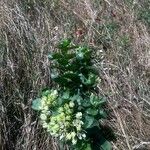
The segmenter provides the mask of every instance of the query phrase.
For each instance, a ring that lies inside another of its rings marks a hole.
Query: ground
[[[0,145],[3,150],[34,150],[41,150],[58,149],[57,141],[51,138],[42,128],[37,118],[37,114],[31,109],[31,105],[32,101],[43,88],[52,86],[50,75],[50,63],[47,56],[49,52],[57,50],[57,43],[64,38],[70,38],[76,44],[86,45],[92,49],[93,53],[93,62],[100,73],[101,81],[98,86],[99,93],[107,98],[108,102],[108,107],[111,113],[106,123],[110,125],[116,133],[117,141],[113,143],[113,150],[138,150],[143,148],[150,149],[150,25],[150,0],[20,0],[2,0],[0,7],[0,100],[0,125],[1,129],[0,136]]]

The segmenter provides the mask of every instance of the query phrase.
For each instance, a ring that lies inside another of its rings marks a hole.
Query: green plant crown
[[[99,120],[108,117],[102,106],[107,102],[104,98],[99,96],[95,91],[96,83],[100,81],[97,70],[93,66],[91,60],[91,51],[86,47],[77,46],[72,44],[70,40],[63,40],[58,47],[59,51],[53,53],[48,56],[51,62],[51,78],[55,84],[52,89],[43,91],[40,98],[35,99],[32,104],[32,108],[40,112],[40,118],[42,126],[54,137],[67,144],[70,146],[70,149],[81,150],[96,150],[100,149],[109,150],[111,149],[111,145],[102,134],[101,131]]]

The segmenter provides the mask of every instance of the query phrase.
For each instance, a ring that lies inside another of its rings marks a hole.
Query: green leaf
[[[94,122],[94,117],[88,115],[86,116],[85,117],[85,121],[84,125],[86,129],[91,127]]]
[[[51,73],[51,79],[56,80],[54,79],[58,78],[58,73],[54,72],[56,73]]]
[[[70,95],[70,92],[68,91],[64,91],[66,92],[63,92],[62,98],[65,99],[69,99]]]
[[[101,134],[103,134],[100,132],[99,123],[98,122],[93,124],[91,128],[86,129],[87,135],[88,138],[92,138],[93,139],[93,143],[94,141],[98,141],[98,143],[97,144],[99,144],[99,140],[100,138],[99,137],[101,137]],[[97,123],[98,123],[98,124]]]
[[[91,147],[91,145],[90,144],[86,144],[86,146],[84,150],[92,150]]]
[[[86,113],[90,115],[95,116],[98,114],[98,109],[90,108],[89,107],[86,111]]]
[[[100,128],[98,127],[100,126],[94,126],[91,128],[87,129],[87,133],[88,137],[93,139],[93,143],[91,144],[92,150],[112,150],[112,148],[111,143],[107,140],[106,139],[103,134],[103,130],[102,132]]]
[[[85,84],[86,80],[87,80],[83,74],[81,73],[77,76],[79,76],[81,81],[82,81],[83,84]]]
[[[92,83],[90,84],[94,84],[96,80],[97,77],[98,76],[90,72],[89,75],[88,80]]]
[[[58,47],[61,49],[62,49],[66,48],[70,45],[71,41],[72,40],[66,39],[61,42],[60,43]]]
[[[54,59],[56,59],[57,60],[62,58],[62,54],[58,53],[53,53],[55,54],[52,54],[51,58]]]
[[[42,96],[47,96],[52,92],[49,90],[46,90],[42,91]]]
[[[48,53],[48,57],[51,61],[53,58],[53,57],[51,53],[49,55]]]
[[[95,141],[94,142],[91,147],[92,147],[92,150],[112,150],[112,146],[110,142],[106,140],[103,136],[100,136],[99,139],[98,139]],[[97,134],[97,136],[98,136],[98,135]]]
[[[99,124],[100,130],[100,131],[103,135],[103,138],[104,136],[107,141],[111,141],[115,142],[117,140],[116,137],[116,136],[113,130],[110,126],[102,124]]]
[[[69,98],[73,101],[77,101],[76,100],[78,97],[79,96],[74,94],[72,97]]]
[[[104,110],[100,109],[102,110],[99,110],[99,115],[100,117],[98,118],[102,118],[106,119],[107,118],[107,114]]]
[[[32,109],[37,110],[39,110],[37,111],[41,110],[41,100],[42,99],[38,98],[34,100],[33,99],[32,105]]]
[[[58,97],[57,102],[58,106],[62,106],[64,100],[60,97]]]
[[[54,81],[62,86],[63,86],[67,85],[68,81],[67,79],[60,76],[52,79],[54,80]]]
[[[107,101],[106,100],[105,98],[100,98],[98,102],[99,107],[100,106],[105,105]]]
[[[83,100],[84,99],[80,96],[78,96],[76,102],[77,100],[78,105],[81,105],[81,103]]]
[[[59,145],[58,145],[60,150],[65,150],[65,145],[64,141],[59,140]]]
[[[67,79],[73,81],[71,82],[76,82],[77,85],[80,81],[80,80],[77,74],[71,71],[67,71],[69,72],[65,72],[63,75],[63,77]]]
[[[86,66],[86,69],[90,72],[96,75],[99,75],[99,72],[97,68],[93,66]]]
[[[77,105],[81,105],[81,103],[83,100],[83,99],[79,94],[75,94],[77,95],[73,95],[70,99],[73,101],[75,101],[79,104]]]
[[[91,94],[90,99],[91,104],[95,107],[101,106],[105,104],[106,102],[106,100],[105,99],[101,99],[97,96],[93,94]]]
[[[95,74],[91,73],[88,75],[90,77],[86,78],[83,74],[79,74],[80,79],[82,82],[84,84],[88,86],[91,85],[91,86],[94,85],[97,77]]]
[[[83,99],[85,100],[81,102],[83,107],[90,107],[91,105],[90,101],[86,99]]]
[[[101,146],[101,150],[112,150],[112,146],[110,142],[106,140],[105,139],[105,143],[104,141],[103,144]]]
[[[76,54],[76,58],[80,60],[82,60],[84,57],[84,53],[83,52],[79,52]]]
[[[69,55],[68,57],[68,54],[62,53],[64,54],[59,53],[55,53],[51,55],[49,55],[49,58],[54,62],[52,63],[56,65],[57,63],[57,66],[63,66],[67,65],[70,57],[73,57]]]

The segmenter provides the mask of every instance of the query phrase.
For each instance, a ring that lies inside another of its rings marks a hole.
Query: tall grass
[[[36,118],[37,114],[31,110],[31,104],[32,100],[43,88],[52,86],[50,75],[50,64],[47,57],[48,52],[56,50],[56,44],[60,39],[68,37],[73,39],[75,43],[85,44],[91,47],[95,57],[94,61],[101,74],[102,81],[98,88],[99,92],[106,96],[109,102],[111,114],[109,121],[116,132],[118,140],[113,145],[115,150],[128,150],[137,149],[143,147],[149,149],[150,147],[150,57],[150,31],[149,24],[150,16],[149,14],[150,0],[140,0],[136,1],[128,0],[74,0],[40,0],[30,0],[26,1],[10,0],[2,0],[0,7],[0,126],[1,130],[0,135],[0,145],[2,150],[18,150],[22,149],[27,150],[41,150],[58,149],[59,147],[56,140],[51,138],[42,128],[40,124]],[[107,124],[108,121],[103,122]]]

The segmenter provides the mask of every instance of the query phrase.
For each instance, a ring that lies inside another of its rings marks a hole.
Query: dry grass
[[[48,52],[55,50],[56,43],[61,39],[68,37],[73,39],[75,43],[90,45],[96,58],[94,61],[100,72],[102,79],[99,89],[100,93],[107,96],[112,112],[109,122],[114,129],[118,139],[116,143],[113,143],[114,150],[134,150],[142,148],[150,149],[150,30],[149,26],[150,20],[150,0],[139,0],[135,1],[131,0],[69,0],[27,0],[2,0],[0,7],[0,117],[0,125],[1,129],[0,136],[0,146],[2,150],[43,150],[58,149],[57,141],[51,139],[49,135],[43,131],[37,119],[37,114],[31,110],[31,101],[43,87],[51,87],[49,62],[47,58]]]

